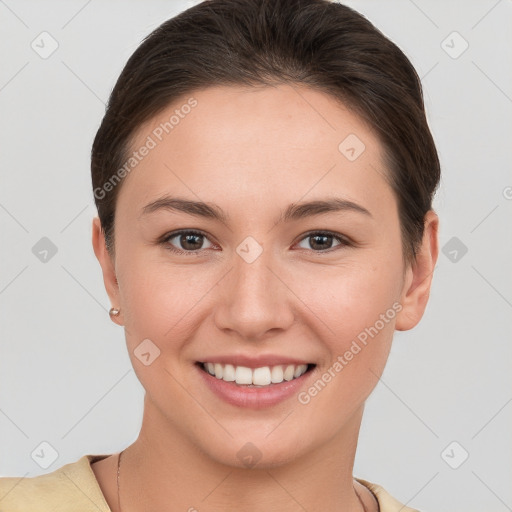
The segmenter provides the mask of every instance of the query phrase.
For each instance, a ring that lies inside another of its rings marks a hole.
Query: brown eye
[[[182,231],[173,233],[166,237],[162,242],[163,243],[170,245],[169,249],[176,252],[182,253],[199,251],[212,246],[211,242],[209,242],[206,236],[200,232],[194,231]],[[206,240],[210,245],[205,247],[204,244]]]
[[[319,252],[328,250],[338,246],[345,246],[349,245],[348,241],[342,237],[338,235],[332,233],[326,232],[313,232],[315,233],[310,233],[306,236],[299,242],[299,247],[307,249],[313,249],[314,252]]]

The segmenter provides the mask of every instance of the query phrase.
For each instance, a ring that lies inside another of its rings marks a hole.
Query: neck
[[[289,462],[268,464],[263,467],[243,468],[230,466],[217,461],[202,451],[158,413],[154,406],[150,406],[146,399],[142,429],[136,441],[123,451],[120,473],[120,503],[122,512],[137,512],[144,509],[167,510],[171,504],[173,510],[184,510],[192,512],[202,510],[232,512],[242,509],[250,512],[295,511],[299,508],[307,510],[322,510],[326,512],[353,511],[359,512],[364,510],[354,486],[352,472],[363,409],[357,411],[345,427],[326,443],[320,446],[312,446],[308,453]]]

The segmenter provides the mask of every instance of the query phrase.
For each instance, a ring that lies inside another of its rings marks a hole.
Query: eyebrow
[[[304,218],[332,212],[341,212],[350,211],[363,214],[372,218],[372,214],[364,207],[352,201],[340,198],[329,198],[329,199],[298,203],[292,203],[281,214],[277,222],[295,221]],[[194,201],[166,195],[146,205],[142,210],[141,217],[159,210],[176,211],[183,212],[195,216],[217,220],[224,223],[228,222],[229,218],[220,207],[212,203],[208,203],[199,201]]]

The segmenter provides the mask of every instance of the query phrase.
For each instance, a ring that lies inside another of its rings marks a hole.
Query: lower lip
[[[243,407],[255,409],[261,409],[275,405],[285,400],[298,393],[300,389],[313,372],[314,368],[308,371],[299,377],[289,381],[284,381],[278,384],[272,384],[262,387],[250,387],[237,385],[233,382],[228,382],[211,375],[196,364],[196,367],[201,377],[212,392],[225,401],[238,407]]]

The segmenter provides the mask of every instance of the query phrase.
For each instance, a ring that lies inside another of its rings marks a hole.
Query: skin
[[[119,194],[115,222],[115,259],[107,253],[99,219],[93,219],[93,247],[102,269],[105,287],[113,306],[122,311],[113,321],[125,327],[127,346],[134,370],[145,390],[143,423],[138,439],[123,452],[121,471],[121,506],[123,511],[164,510],[172,503],[173,510],[228,511],[316,511],[363,510],[355,491],[361,493],[367,510],[378,510],[373,494],[353,480],[352,469],[365,401],[376,385],[387,361],[394,330],[411,330],[420,320],[426,307],[438,251],[438,217],[432,210],[426,215],[423,241],[415,263],[406,267],[402,254],[397,202],[385,176],[380,142],[369,126],[326,93],[300,86],[282,85],[262,88],[214,87],[193,93],[199,104],[126,177]],[[198,378],[195,362],[216,354],[274,354],[295,356],[317,364],[305,390],[348,350],[356,336],[378,320],[396,302],[403,308],[307,405],[299,403],[296,395],[277,405],[257,410],[235,407],[219,399]],[[226,223],[173,211],[160,211],[141,217],[142,208],[165,193],[218,205],[230,219]],[[371,216],[352,211],[331,212],[288,222],[276,222],[288,204],[334,197],[346,198],[368,209]],[[117,512],[117,454],[91,465],[113,512]],[[178,237],[158,245],[158,239],[179,229],[203,230],[208,237],[196,240],[197,254],[174,254],[168,246],[187,250]],[[185,102],[188,96],[140,128],[132,148],[139,148],[155,128]],[[261,245],[263,253],[250,265],[236,253],[236,247],[249,235]],[[146,367],[134,356],[134,349],[147,337],[160,349],[160,356]],[[337,148],[350,133],[365,143],[364,153],[351,162]],[[261,451],[261,459],[253,469],[246,468],[236,454],[249,441]],[[342,245],[334,238],[319,246],[306,232],[328,230],[352,239],[353,245]]]

